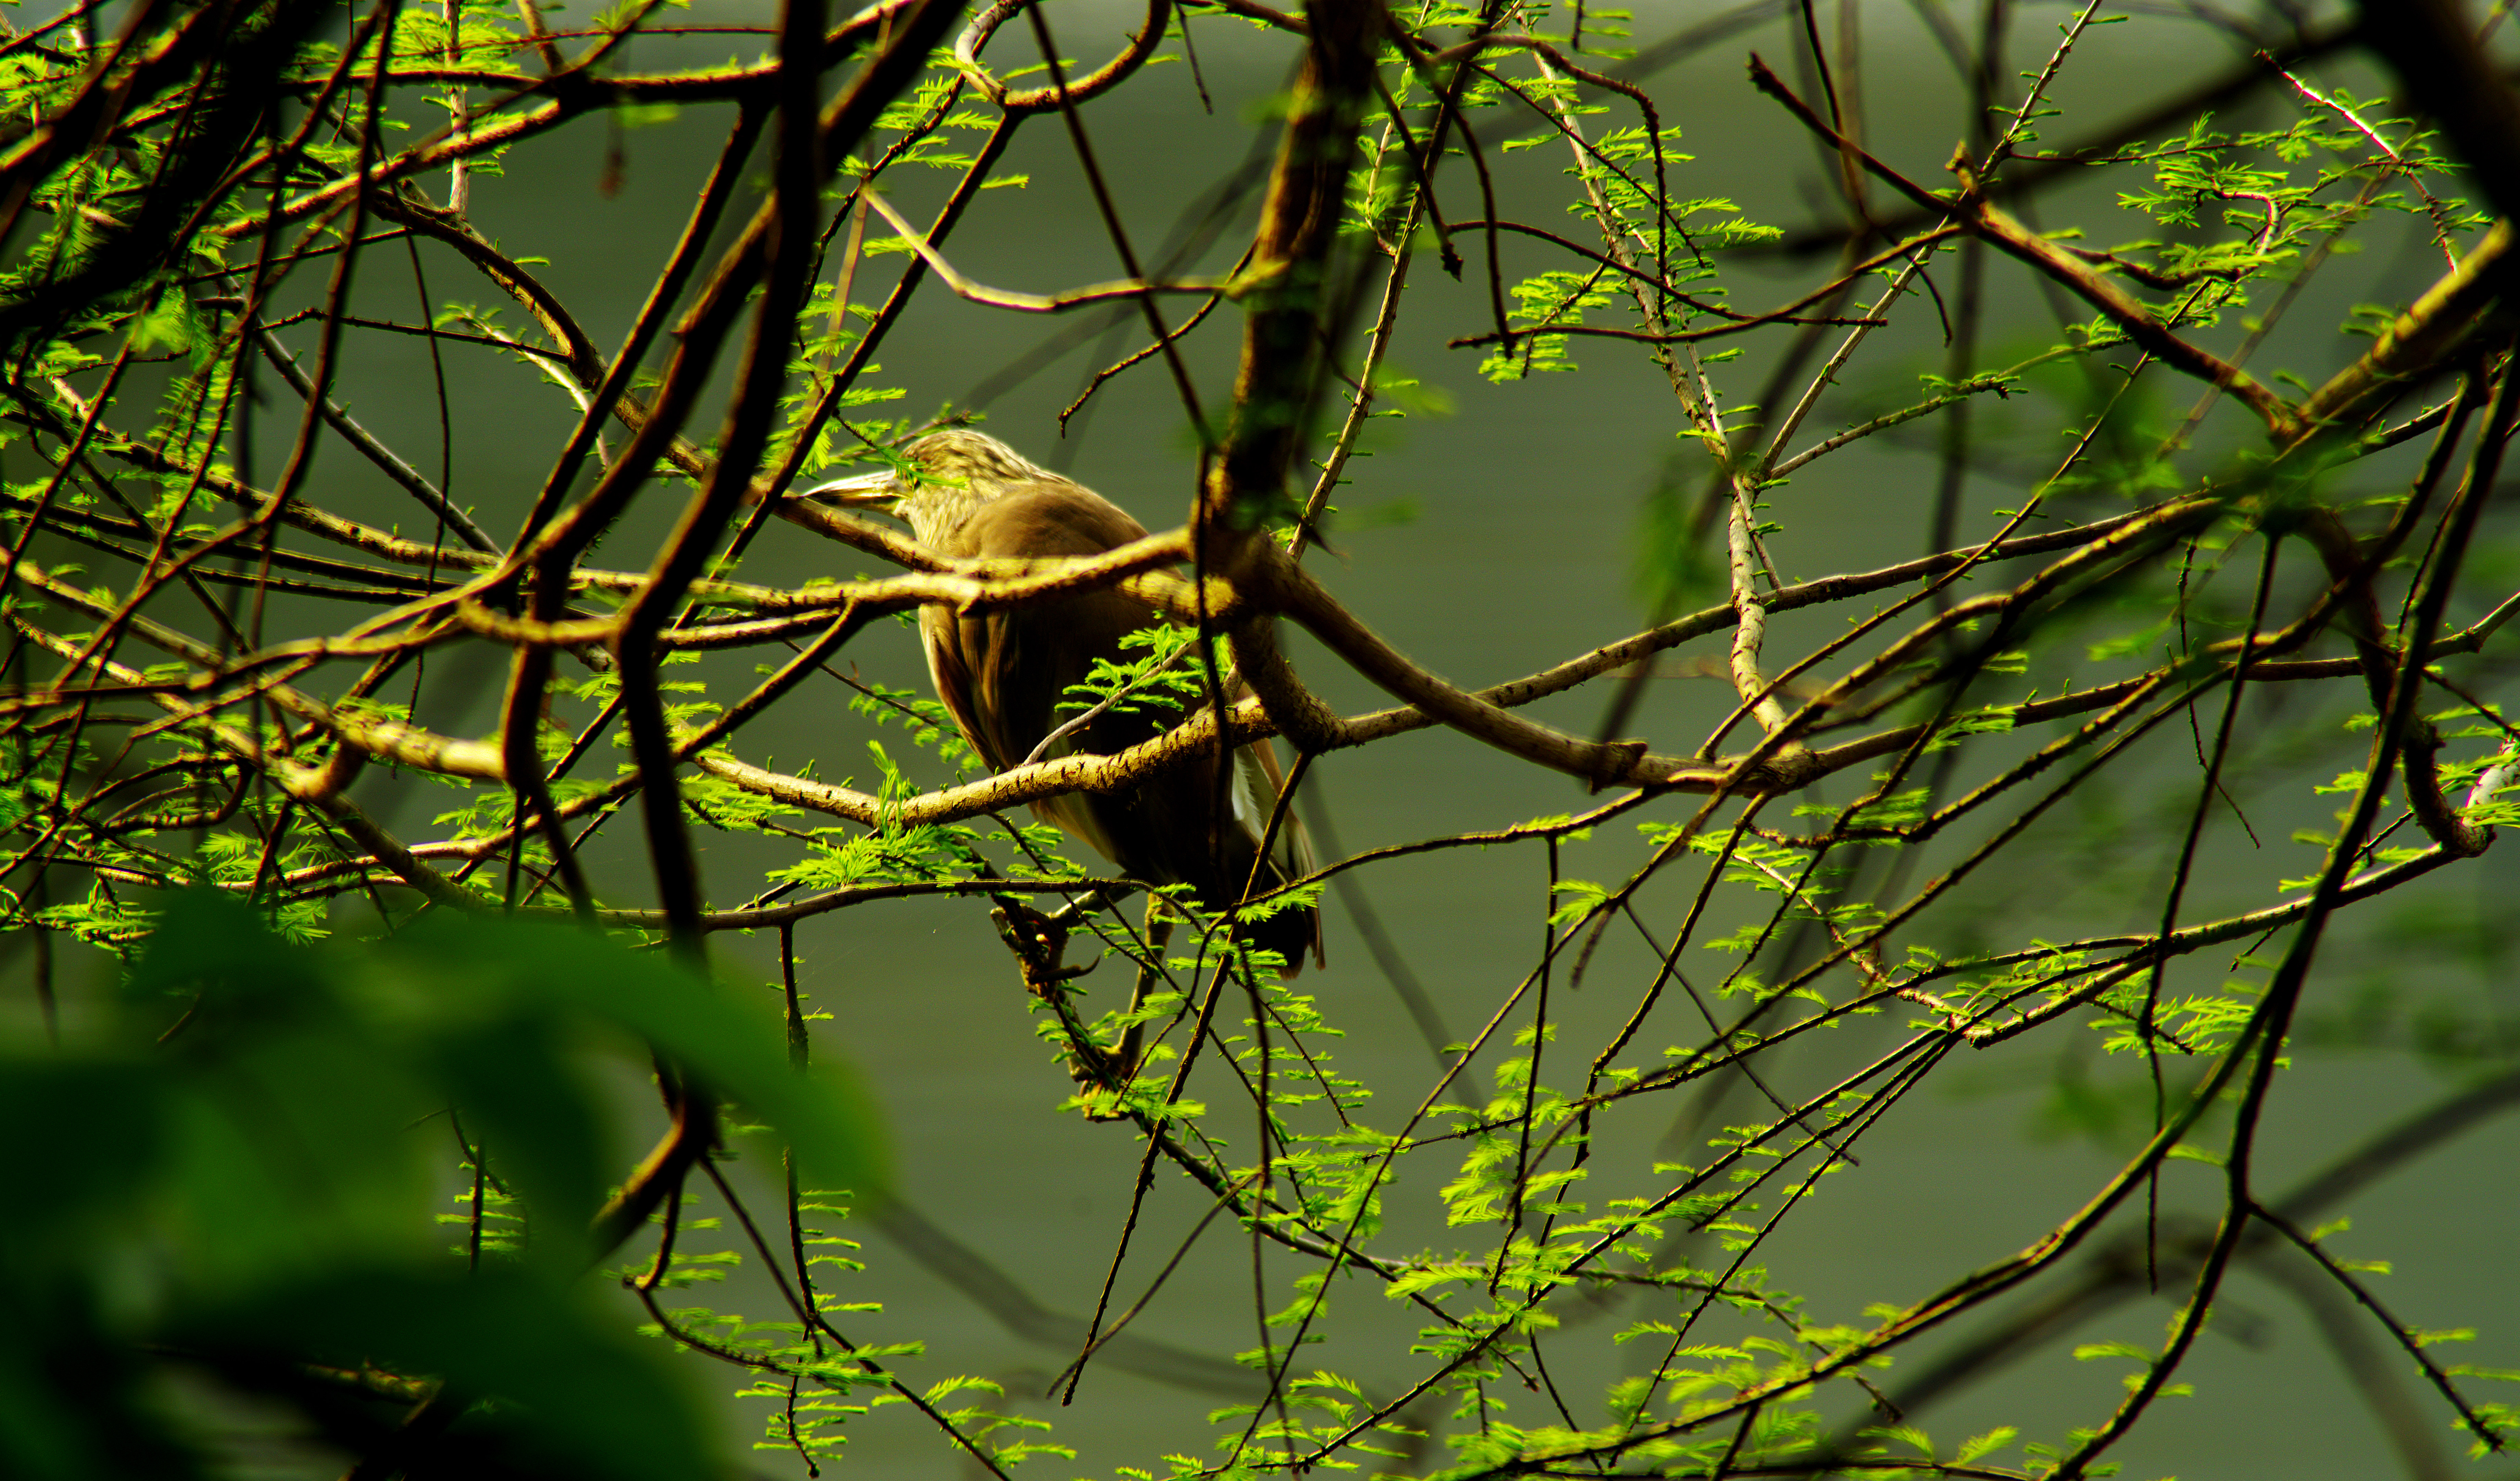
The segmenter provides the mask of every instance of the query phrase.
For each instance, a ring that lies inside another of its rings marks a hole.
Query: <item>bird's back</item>
[[[1146,603],[1105,588],[1024,606],[967,612],[936,605],[922,610],[922,631],[935,686],[969,742],[994,771],[1015,767],[1075,711],[1057,708],[1060,696],[1091,673],[1097,659],[1122,660],[1121,639],[1161,619]],[[1231,908],[1253,878],[1266,813],[1244,822],[1253,805],[1242,786],[1229,784],[1225,793],[1235,804],[1219,816],[1216,768],[1210,755],[1113,794],[1075,793],[1035,804],[1035,812],[1094,846],[1127,875],[1157,883],[1189,883],[1209,909]],[[1042,479],[979,505],[960,525],[934,541],[941,554],[979,560],[1091,556],[1144,537],[1140,521],[1096,493],[1064,480]],[[1048,752],[1114,754],[1159,734],[1170,722],[1158,709],[1114,707]],[[1251,932],[1256,944],[1279,951],[1294,968],[1318,946],[1318,915],[1309,909],[1283,911]],[[1258,871],[1257,893],[1286,882],[1296,850],[1282,846],[1275,861]],[[1246,747],[1241,770],[1265,787],[1265,768]],[[1283,844],[1297,841],[1291,817],[1281,824]]]

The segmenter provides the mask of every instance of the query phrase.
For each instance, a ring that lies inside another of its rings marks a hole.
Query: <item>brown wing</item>
[[[1096,657],[1119,657],[1121,637],[1152,620],[1148,607],[1108,590],[1019,608],[962,613],[941,606],[922,610],[922,629],[936,688],[968,740],[994,770],[1019,765],[1073,711],[1059,712],[1056,704],[1065,689],[1089,675]],[[1013,559],[1093,555],[1143,537],[1145,528],[1118,507],[1074,484],[1045,484],[986,502],[942,543],[944,554],[971,558]],[[1069,795],[1037,806],[1034,810],[1127,868],[1123,853],[1086,798]],[[1088,731],[1083,748],[1100,750],[1109,738],[1098,726]]]
[[[1147,604],[1108,589],[1023,607],[965,614],[939,606],[924,609],[922,627],[937,691],[977,751],[998,771],[1017,765],[1075,711],[1057,708],[1063,692],[1089,675],[1097,658],[1121,659],[1121,639],[1158,619]],[[1035,812],[1095,847],[1127,875],[1158,883],[1189,883],[1212,910],[1231,907],[1252,877],[1267,803],[1248,825],[1237,815],[1235,787],[1220,815],[1214,761],[1202,757],[1121,793],[1069,795],[1035,805]],[[984,503],[947,541],[947,554],[984,559],[1095,555],[1145,536],[1143,525],[1112,504],[1076,485],[1048,484]],[[1106,712],[1051,751],[1114,754],[1158,734],[1165,726],[1159,715]],[[1316,913],[1288,911],[1272,918],[1254,935],[1297,965],[1319,941]],[[1259,873],[1258,889],[1271,889],[1293,875],[1275,860]],[[1278,849],[1292,864],[1290,833]]]
[[[1018,764],[1057,723],[1049,718],[1058,691],[1091,669],[1092,654],[1076,655],[1077,648],[1116,653],[1118,637],[1138,625],[1135,603],[1126,604],[1133,615],[1109,635],[1077,631],[1086,643],[1061,645],[1045,641],[1052,630],[1109,627],[1121,618],[1092,609],[1116,600],[1107,592],[1020,609],[965,614],[942,605],[922,609],[921,631],[937,691],[971,744],[994,770]],[[1092,555],[1145,535],[1133,517],[1089,491],[1070,485],[1046,485],[1038,491],[1010,495],[985,504],[942,542],[942,554],[965,558],[1019,558]]]
[[[931,605],[921,610],[920,629],[934,690],[954,719],[961,734],[993,771],[1005,769],[1002,747],[993,732],[985,730],[972,706],[970,664],[964,650],[953,608]]]

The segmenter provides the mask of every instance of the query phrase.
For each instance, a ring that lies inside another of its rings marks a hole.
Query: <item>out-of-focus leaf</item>
[[[802,1076],[789,1064],[770,1003],[694,978],[660,956],[637,953],[566,926],[441,916],[425,920],[375,950],[375,960],[394,971],[483,1006],[531,1004],[625,1029],[698,1074],[706,1087],[774,1124],[794,1144],[812,1179],[820,1185],[847,1187],[870,1198],[889,1185],[869,1100],[845,1071],[827,1064]]]
[[[768,1003],[563,924],[429,919],[382,942],[292,946],[239,900],[207,888],[171,897],[126,981],[129,1020],[37,1056],[0,1061],[0,1117],[44,1131],[20,1150],[35,1198],[0,1225],[11,1280],[0,1284],[0,1477],[103,1481],[198,1475],[182,1421],[157,1412],[161,1352],[228,1385],[266,1390],[353,1445],[393,1434],[407,1413],[307,1389],[307,1363],[441,1381],[452,1423],[428,1439],[443,1474],[687,1478],[711,1472],[704,1427],[662,1356],[587,1299],[583,1234],[607,1185],[626,1173],[606,1090],[583,1071],[588,1051],[661,1056],[795,1144],[821,1183],[880,1191],[873,1114],[844,1081],[796,1074]],[[458,1149],[441,1117],[450,1109],[525,1199],[528,1266],[468,1266],[447,1256],[431,1216]],[[168,996],[193,999],[162,1043]]]
[[[518,1273],[486,1269],[474,1277],[451,1265],[431,1271],[400,1267],[347,1269],[184,1313],[173,1325],[178,1339],[215,1354],[279,1362],[324,1360],[354,1369],[364,1363],[441,1377],[455,1403],[494,1396],[491,1408],[457,1424],[452,1437],[514,1455],[536,1474],[686,1481],[711,1473],[701,1424],[691,1396],[612,1321],[568,1289]]]
[[[614,1149],[599,1127],[594,1094],[562,1052],[562,1029],[548,1014],[537,1012],[470,1024],[439,1037],[429,1046],[436,1074],[463,1113],[465,1135],[488,1148],[503,1176],[515,1184],[534,1215],[534,1237],[526,1246],[529,1255],[554,1261],[558,1270],[573,1271],[584,1266],[580,1240],[602,1199]]]
[[[13,1279],[0,1284],[0,1472],[17,1481],[188,1481],[202,1470],[148,1402],[142,1355],[100,1304],[86,1279],[34,1279],[13,1264]]]
[[[18,1198],[0,1231],[0,1246],[16,1263],[69,1253],[63,1242],[79,1240],[129,1207],[163,1148],[161,1083],[138,1065],[114,1062],[67,1062],[56,1059],[0,1060],[0,1125],[44,1129],[44,1135],[21,1138],[12,1155],[13,1178],[31,1194]]]
[[[205,1007],[223,1007],[219,1027],[242,1013],[260,1011],[305,1011],[329,1001],[320,990],[317,963],[308,953],[292,949],[270,931],[252,909],[224,891],[203,886],[171,896],[126,982],[135,998],[192,990],[203,995]],[[190,1046],[202,1042],[189,1027],[183,1040]]]

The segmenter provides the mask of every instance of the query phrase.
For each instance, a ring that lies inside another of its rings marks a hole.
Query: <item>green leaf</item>
[[[495,1408],[471,1410],[457,1432],[480,1460],[503,1454],[552,1474],[681,1481],[712,1472],[700,1408],[692,1395],[584,1291],[491,1268],[469,1276],[456,1266],[426,1274],[401,1267],[353,1267],[184,1311],[169,1329],[177,1341],[226,1356],[263,1355],[277,1365],[317,1354],[353,1368],[362,1363],[443,1379],[448,1399],[467,1405],[496,1395]]]
[[[738,998],[731,989],[689,975],[655,953],[637,953],[567,925],[438,914],[423,920],[375,950],[379,965],[396,976],[404,1003],[415,990],[444,995],[440,1010],[461,1007],[487,1012],[515,1004],[624,1028],[697,1073],[710,1090],[765,1117],[792,1142],[816,1185],[851,1188],[864,1197],[878,1196],[890,1182],[870,1098],[850,1072],[828,1058],[802,1076],[789,1065],[768,994]]]

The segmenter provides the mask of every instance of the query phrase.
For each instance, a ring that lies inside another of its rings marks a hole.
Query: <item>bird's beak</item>
[[[903,491],[896,472],[889,468],[832,481],[797,492],[793,497],[825,506],[868,510],[885,514],[895,514]]]

